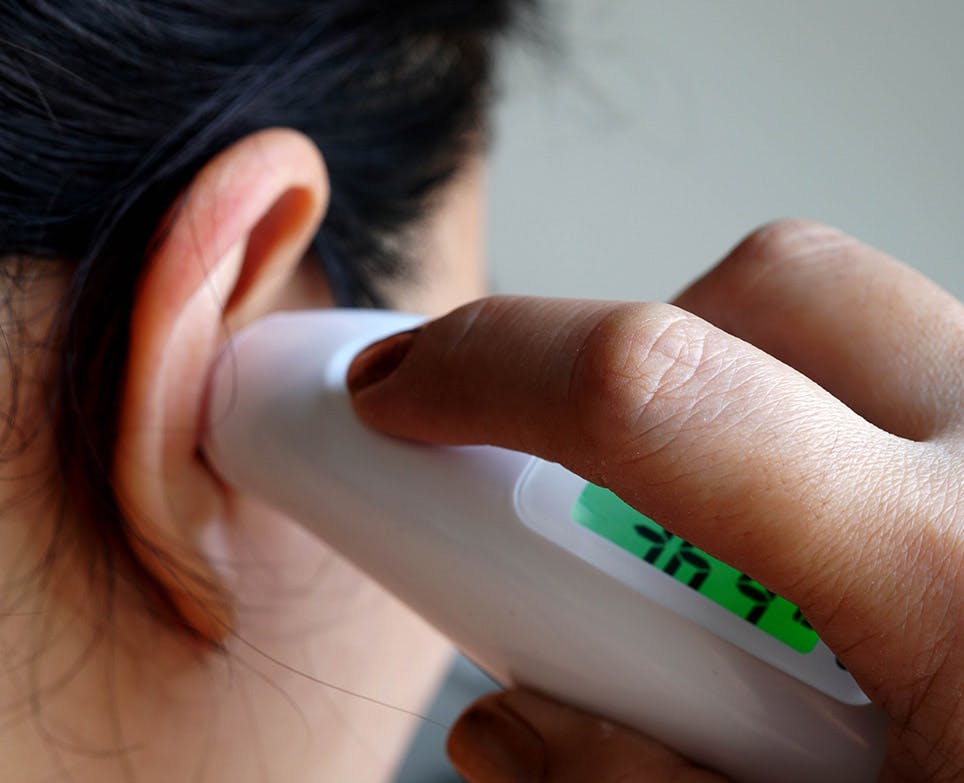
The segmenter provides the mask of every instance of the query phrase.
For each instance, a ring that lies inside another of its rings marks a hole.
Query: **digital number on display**
[[[810,653],[820,639],[796,606],[776,595],[745,574],[713,557],[666,530],[658,524],[626,504],[610,491],[588,483],[571,511],[574,521],[660,570],[800,653]]]

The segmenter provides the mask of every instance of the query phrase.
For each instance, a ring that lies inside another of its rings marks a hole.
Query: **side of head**
[[[28,451],[58,516],[42,546],[45,564],[69,550],[83,554],[97,588],[120,582],[134,584],[152,611],[212,641],[231,630],[231,605],[198,544],[211,521],[231,516],[231,498],[203,463],[196,448],[207,369],[226,333],[293,298],[316,303],[378,305],[380,281],[402,273],[406,235],[433,208],[433,198],[483,142],[493,43],[525,1],[383,3],[372,0],[250,0],[185,0],[176,4],[157,1],[132,4],[69,3],[52,13],[48,3],[22,2],[1,18],[0,79],[0,255],[9,274],[7,302],[34,325],[27,340],[8,339],[9,411],[6,463],[14,472]],[[27,373],[40,383],[20,383]]]

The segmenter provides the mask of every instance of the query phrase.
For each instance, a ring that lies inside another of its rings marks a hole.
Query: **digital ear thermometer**
[[[419,324],[423,318],[381,311],[333,310],[273,315],[233,337],[212,374],[205,455],[227,484],[258,497],[294,518],[423,616],[501,684],[523,685],[633,727],[709,767],[750,783],[859,783],[876,779],[883,759],[886,722],[795,607],[746,576],[679,539],[614,496],[554,463],[496,447],[431,447],[392,439],[367,429],[355,417],[345,386],[346,371],[355,354],[377,339]]]

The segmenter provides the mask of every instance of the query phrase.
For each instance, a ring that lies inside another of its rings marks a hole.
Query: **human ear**
[[[209,469],[197,449],[203,424],[206,386],[210,367],[227,335],[272,309],[273,302],[295,275],[295,271],[325,212],[330,191],[321,155],[309,139],[292,130],[274,129],[249,135],[212,159],[196,176],[161,228],[159,245],[151,252],[139,283],[130,328],[130,342],[113,469],[114,486],[125,516],[133,550],[167,593],[185,621],[201,636],[217,642],[232,629],[232,607],[213,567],[202,554],[203,535],[230,514],[231,495]]]

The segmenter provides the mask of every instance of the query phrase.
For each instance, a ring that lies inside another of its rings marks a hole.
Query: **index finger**
[[[810,619],[819,624],[821,608],[836,606],[844,579],[860,580],[860,560],[881,555],[867,552],[866,540],[886,542],[881,515],[873,512],[881,497],[866,455],[900,448],[899,440],[870,425],[809,379],[754,347],[673,306],[505,297],[480,300],[413,332],[375,345],[356,359],[348,376],[356,411],[366,423],[391,435],[441,444],[491,444],[528,452],[560,463],[593,482],[609,488],[628,503],[710,554],[738,567],[814,615]],[[870,602],[875,592],[856,588],[849,592]]]

